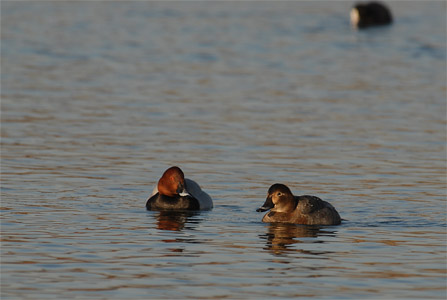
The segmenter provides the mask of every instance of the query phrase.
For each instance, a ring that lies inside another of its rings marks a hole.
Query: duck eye
[[[279,192],[278,191],[277,196],[281,196],[282,194],[283,193]]]

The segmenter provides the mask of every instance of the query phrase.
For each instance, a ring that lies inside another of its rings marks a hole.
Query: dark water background
[[[205,299],[344,298],[446,299],[446,1],[390,2],[396,21],[393,26],[359,32],[349,28],[348,17],[352,2],[109,2],[1,1],[1,299],[133,299],[160,298]],[[278,182],[287,184],[295,194],[314,194],[332,203],[347,221],[336,227],[316,227],[264,224],[255,209],[263,203],[269,185]],[[145,211],[144,204],[159,176],[170,165],[179,165],[189,178],[196,180],[214,198],[215,208],[209,212],[172,215]]]

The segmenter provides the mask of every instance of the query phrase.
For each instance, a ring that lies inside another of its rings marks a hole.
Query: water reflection
[[[155,216],[157,223],[157,229],[175,231],[180,231],[185,228],[185,224],[192,223],[196,223],[200,222],[197,219],[193,221],[191,219],[196,216],[200,214],[200,212],[188,211],[160,211]],[[187,229],[193,229],[192,227]]]
[[[264,249],[276,255],[281,255],[291,251],[296,251],[307,254],[315,254],[313,255],[323,254],[320,252],[298,249],[293,249],[294,244],[302,243],[301,238],[316,238],[323,233],[327,235],[328,231],[322,231],[320,226],[298,225],[294,224],[290,224],[270,223],[266,234],[260,235],[260,238],[265,240],[266,246]],[[323,243],[323,241],[317,240],[313,240],[312,243]]]

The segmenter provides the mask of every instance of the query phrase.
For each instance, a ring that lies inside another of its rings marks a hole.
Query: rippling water
[[[393,26],[358,32],[350,28],[347,17],[351,2],[37,2],[3,2],[1,12],[1,299],[43,299],[88,298],[112,299],[175,298],[254,298],[393,298],[446,299],[446,2],[390,2],[396,21]],[[295,194],[314,194],[332,203],[345,220],[340,226],[322,227],[264,224],[255,209],[263,203],[269,185],[278,182],[287,184]],[[145,201],[163,171],[171,165],[179,165],[188,177],[198,181],[214,199],[215,207],[210,213],[171,214],[145,211]]]

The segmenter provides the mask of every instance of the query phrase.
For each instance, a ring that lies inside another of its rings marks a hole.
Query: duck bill
[[[258,212],[263,212],[269,210],[274,207],[274,205],[272,201],[272,198],[271,197],[267,197],[266,201],[265,202],[261,207],[256,210]]]

